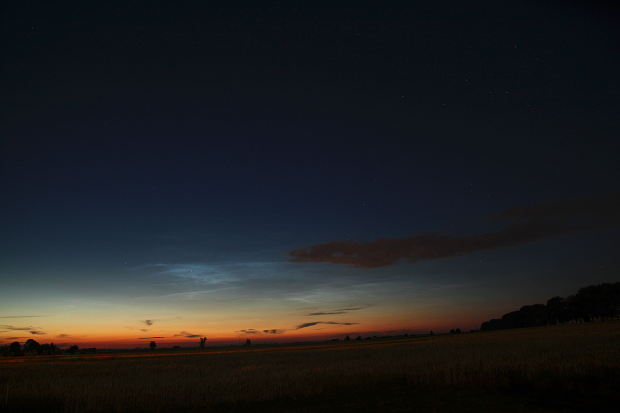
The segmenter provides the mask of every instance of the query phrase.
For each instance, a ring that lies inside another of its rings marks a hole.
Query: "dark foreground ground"
[[[357,413],[366,412],[414,412],[418,413],[435,412],[504,412],[508,413],[527,412],[618,412],[618,398],[610,395],[604,396],[595,396],[584,394],[550,393],[519,389],[504,390],[454,389],[413,389],[403,385],[362,392],[345,391],[294,400],[288,399],[257,403],[244,403],[232,405],[223,405],[208,409],[176,410],[165,413],[190,413],[207,412],[211,413],[270,412],[278,413],[291,412],[299,413],[322,412]]]
[[[542,391],[518,387],[500,390],[486,389],[443,389],[413,388],[404,384],[395,384],[367,390],[363,392],[350,390],[333,391],[322,395],[294,399],[290,398],[261,402],[226,404],[202,408],[163,410],[159,413],[246,413],[250,412],[265,413],[277,413],[292,412],[296,413],[327,412],[351,413],[410,412],[422,413],[431,412],[500,412],[505,413],[532,412],[576,412],[617,413],[620,401],[616,395],[594,391],[565,392]],[[0,413],[35,412],[62,412],[62,406],[41,400],[24,402],[9,408],[1,404]]]

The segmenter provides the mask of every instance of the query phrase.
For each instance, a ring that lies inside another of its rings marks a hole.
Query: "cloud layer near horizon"
[[[437,232],[417,234],[407,238],[374,240],[370,242],[360,242],[353,240],[333,241],[313,246],[296,249],[288,253],[291,262],[327,262],[339,264],[348,264],[358,267],[376,268],[395,264],[402,260],[411,263],[462,255],[482,250],[517,246],[537,241],[542,238],[618,225],[620,221],[620,193],[600,197],[562,201],[534,206],[513,208],[485,217],[486,220],[512,219],[513,224],[499,231],[467,237],[456,236]]]
[[[308,322],[297,326],[296,329],[297,330],[305,328],[314,326],[320,324],[343,325],[349,326],[357,324],[359,323],[356,323],[346,322],[342,323],[329,321],[325,322],[323,321],[319,321],[317,322]]]
[[[35,335],[44,335],[47,333],[40,331],[42,327],[31,327],[33,326],[25,327],[16,327],[9,325],[0,325],[1,330],[2,329],[6,329],[5,331],[9,330],[14,331],[28,331],[30,334]]]

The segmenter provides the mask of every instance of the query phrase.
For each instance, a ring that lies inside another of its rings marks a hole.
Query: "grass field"
[[[597,402],[599,411],[605,400],[611,400],[620,386],[620,322],[599,322],[480,333],[414,338],[371,340],[286,346],[225,349],[159,350],[146,352],[61,356],[41,356],[0,359],[0,412],[39,410],[64,412],[251,411],[318,411],[338,406],[337,411],[370,411],[379,403],[393,403],[391,411],[450,411],[450,399],[456,411],[466,411],[467,403],[491,403],[481,410],[491,411],[502,406],[503,411],[546,411],[544,397],[565,398],[574,402],[547,407],[569,411],[579,410],[580,403]],[[505,409],[505,404],[515,402],[511,410]]]

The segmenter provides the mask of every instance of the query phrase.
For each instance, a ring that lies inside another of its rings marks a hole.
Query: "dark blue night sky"
[[[618,281],[618,194],[620,190],[619,10],[602,2],[437,2],[361,2],[297,2],[293,5],[257,2],[170,3],[85,5],[73,8],[46,3],[2,5],[0,181],[2,223],[0,230],[0,344],[28,338],[132,347],[155,335],[176,344],[203,334],[223,342],[245,334],[269,341],[357,334],[473,328],[489,318],[597,283]],[[474,246],[472,242],[522,222],[528,232]],[[521,206],[530,210],[492,220],[484,218]],[[366,266],[368,255],[383,258],[390,252],[392,262]],[[403,250],[403,239],[417,239],[416,250]],[[443,237],[441,243],[425,243],[424,233]],[[376,239],[392,244],[388,249],[377,248]],[[414,263],[407,262],[408,253],[423,257]],[[462,244],[446,246],[447,239],[459,238]],[[346,251],[332,246],[358,245]]]

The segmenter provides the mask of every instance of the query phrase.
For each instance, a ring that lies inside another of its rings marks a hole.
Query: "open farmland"
[[[0,392],[3,411],[22,411],[28,408],[62,412],[240,411],[252,406],[267,411],[308,411],[305,406],[317,403],[325,409],[333,399],[339,411],[371,409],[371,405],[358,401],[370,398],[378,404],[381,397],[400,400],[393,411],[406,411],[407,405],[414,411],[425,411],[423,405],[438,406],[447,398],[459,396],[459,403],[490,403],[489,412],[510,400],[515,401],[514,394],[528,394],[513,411],[545,411],[535,395],[569,395],[578,401],[564,406],[568,410],[593,398],[600,401],[611,397],[620,385],[620,322],[601,322],[482,333],[400,339],[389,339],[268,347],[161,351],[64,356],[39,356],[0,359]],[[8,387],[8,403],[4,404]]]

